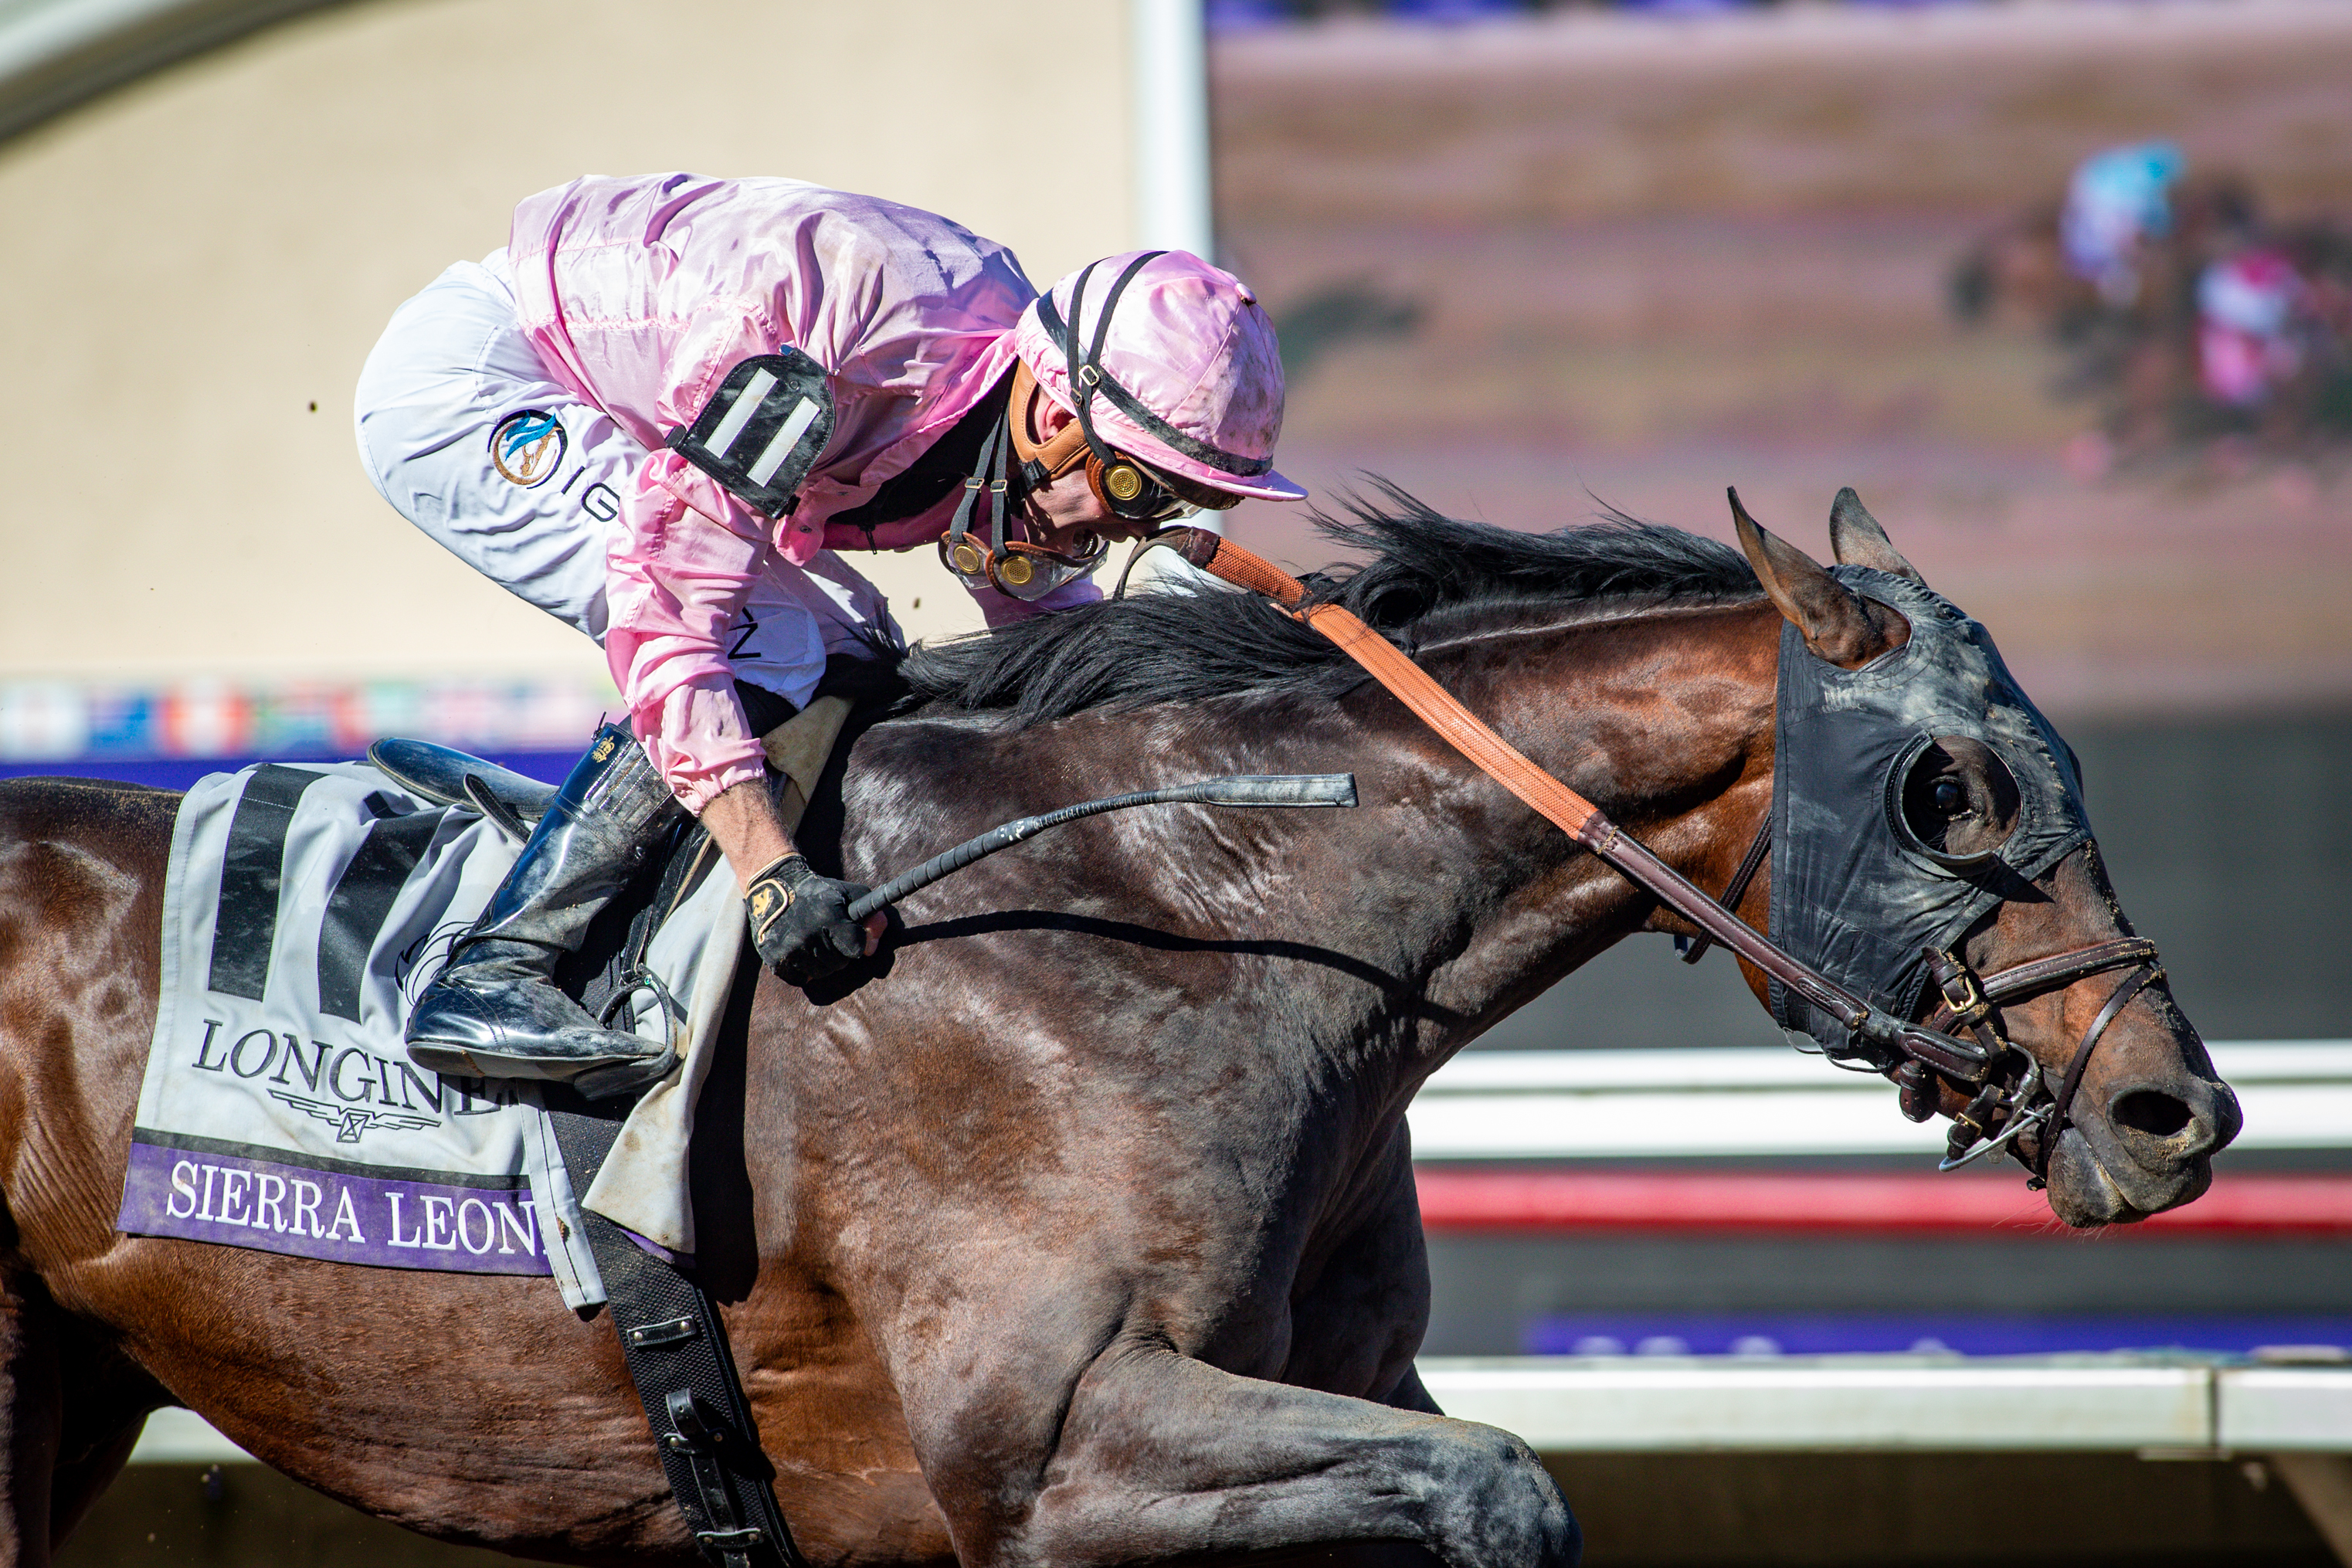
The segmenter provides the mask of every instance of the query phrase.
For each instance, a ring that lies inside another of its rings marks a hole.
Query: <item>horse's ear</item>
[[[1852,486],[1839,490],[1830,513],[1830,531],[1834,559],[1839,563],[1870,568],[1909,580],[1926,587],[1924,577],[1892,544],[1884,529],[1865,509]]]
[[[1796,626],[1816,656],[1841,668],[1854,668],[1908,640],[1909,625],[1897,611],[1853,594],[1806,553],[1768,531],[1747,514],[1734,489],[1727,491],[1744,553],[1769,598],[1789,622]]]

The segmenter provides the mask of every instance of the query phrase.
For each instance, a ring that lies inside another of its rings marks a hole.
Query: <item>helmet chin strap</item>
[[[1032,491],[1044,488],[1083,462],[1090,450],[1086,430],[1074,417],[1046,441],[1039,442],[1032,435],[1032,412],[1041,390],[1026,363],[1016,360],[1008,402],[1007,417],[1013,454],[1021,466],[1024,487]]]

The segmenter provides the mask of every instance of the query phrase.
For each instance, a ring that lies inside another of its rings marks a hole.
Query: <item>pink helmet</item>
[[[1302,500],[1307,493],[1271,468],[1283,415],[1284,377],[1274,329],[1252,290],[1234,277],[1184,251],[1131,251],[1105,258],[1063,279],[1024,310],[1015,331],[1014,351],[1047,395],[1076,417],[1091,447],[1111,447],[1170,474],[1236,495],[1276,500]],[[1081,367],[1074,386],[1071,362]]]

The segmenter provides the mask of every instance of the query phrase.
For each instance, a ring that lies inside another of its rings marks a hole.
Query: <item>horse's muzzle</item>
[[[2059,1141],[2049,1171],[2049,1196],[2053,1212],[2069,1226],[2083,1227],[2131,1222],[2189,1203],[2203,1194],[2212,1182],[2211,1157],[2235,1139],[2243,1121],[2235,1096],[2223,1083],[2182,1072],[2155,1080],[2136,1077],[2114,1087],[2092,1116],[2080,1111]]]

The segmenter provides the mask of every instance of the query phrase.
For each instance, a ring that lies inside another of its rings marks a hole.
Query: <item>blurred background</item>
[[[1602,1358],[2336,1353],[2352,1338],[2352,971],[2334,942],[2352,840],[2340,801],[2352,748],[2352,12],[2341,0],[1955,0],[1531,5],[1495,0],[871,0],[856,7],[707,0],[654,9],[625,0],[0,0],[0,418],[16,433],[0,585],[0,773],[78,773],[173,785],[257,758],[348,757],[393,731],[436,738],[552,777],[614,697],[594,649],[437,552],[373,495],[352,452],[350,389],[383,320],[446,264],[500,245],[516,199],[584,172],[786,173],[929,205],[1014,246],[1035,280],[1133,243],[1206,248],[1257,288],[1280,327],[1291,390],[1281,465],[1332,510],[1378,475],[1455,514],[1540,530],[1622,510],[1727,539],[1727,483],[1775,531],[1822,554],[1830,497],[1852,483],[1929,581],[1979,617],[2084,757],[2093,816],[2127,914],[2163,945],[2175,991],[2246,1097],[2248,1129],[2206,1201],[2128,1234],[2063,1236],[2013,1167],[1932,1175],[1940,1137],[1901,1121],[1889,1092],[1791,1057],[1720,953],[1686,968],[1662,938],[1629,942],[1499,1027],[1436,1081],[1414,1111],[1436,1290],[1431,1353]],[[2068,1560],[2326,1562],[2322,1538],[2265,1479],[2211,1454],[2073,1479],[2116,1498],[2116,1530]],[[1622,1469],[1589,1471],[1627,1500],[1593,1560],[1742,1561],[1770,1521],[1844,1495],[1809,1468],[1709,1471],[1713,1513]],[[948,637],[976,625],[961,593],[920,552],[868,563],[913,634]],[[1923,1505],[1811,1560],[1927,1561],[1957,1550]],[[1330,558],[1299,511],[1252,504],[1226,516],[1236,538],[1301,568]],[[165,1546],[122,1511],[98,1520],[80,1561],[128,1560]],[[1979,1477],[1989,1489],[2063,1485],[2048,1467]],[[182,1496],[179,1528],[236,1534]]]
[[[2300,0],[2183,5],[1211,5],[1218,241],[1274,310],[1293,378],[1282,462],[1327,503],[1377,473],[1453,511],[1530,530],[1590,519],[1600,504],[1728,538],[1726,483],[1783,535],[1823,553],[1829,498],[1852,482],[1927,579],[1979,616],[2083,755],[2094,818],[2129,917],[2164,944],[2177,994],[2210,1041],[2306,1040],[2341,1035],[2352,970],[2330,958],[2332,911],[2352,842],[2335,795],[2352,750],[2352,6]],[[2352,1340],[2352,1253],[2336,1237],[2119,1238],[2095,1248],[2032,1232],[2047,1214],[2020,1191],[2008,1226],[1930,1237],[1817,1239],[1766,1235],[1440,1236],[1441,1306],[1431,1348],[1456,1352],[1659,1346],[1897,1350],[1925,1342],[1984,1352]],[[1494,1031],[1485,1048],[1614,1050],[1777,1043],[1727,960],[1684,967],[1664,938],[1634,938]],[[2346,1171],[2352,1101],[2292,1136],[2255,1107],[2226,1171]],[[1792,1132],[1769,1169],[1916,1169],[1916,1163]],[[1303,564],[1320,548],[1297,516],[1255,504],[1234,515],[1237,535]],[[1727,1203],[1754,1155],[1696,1137],[1675,1154]]]

